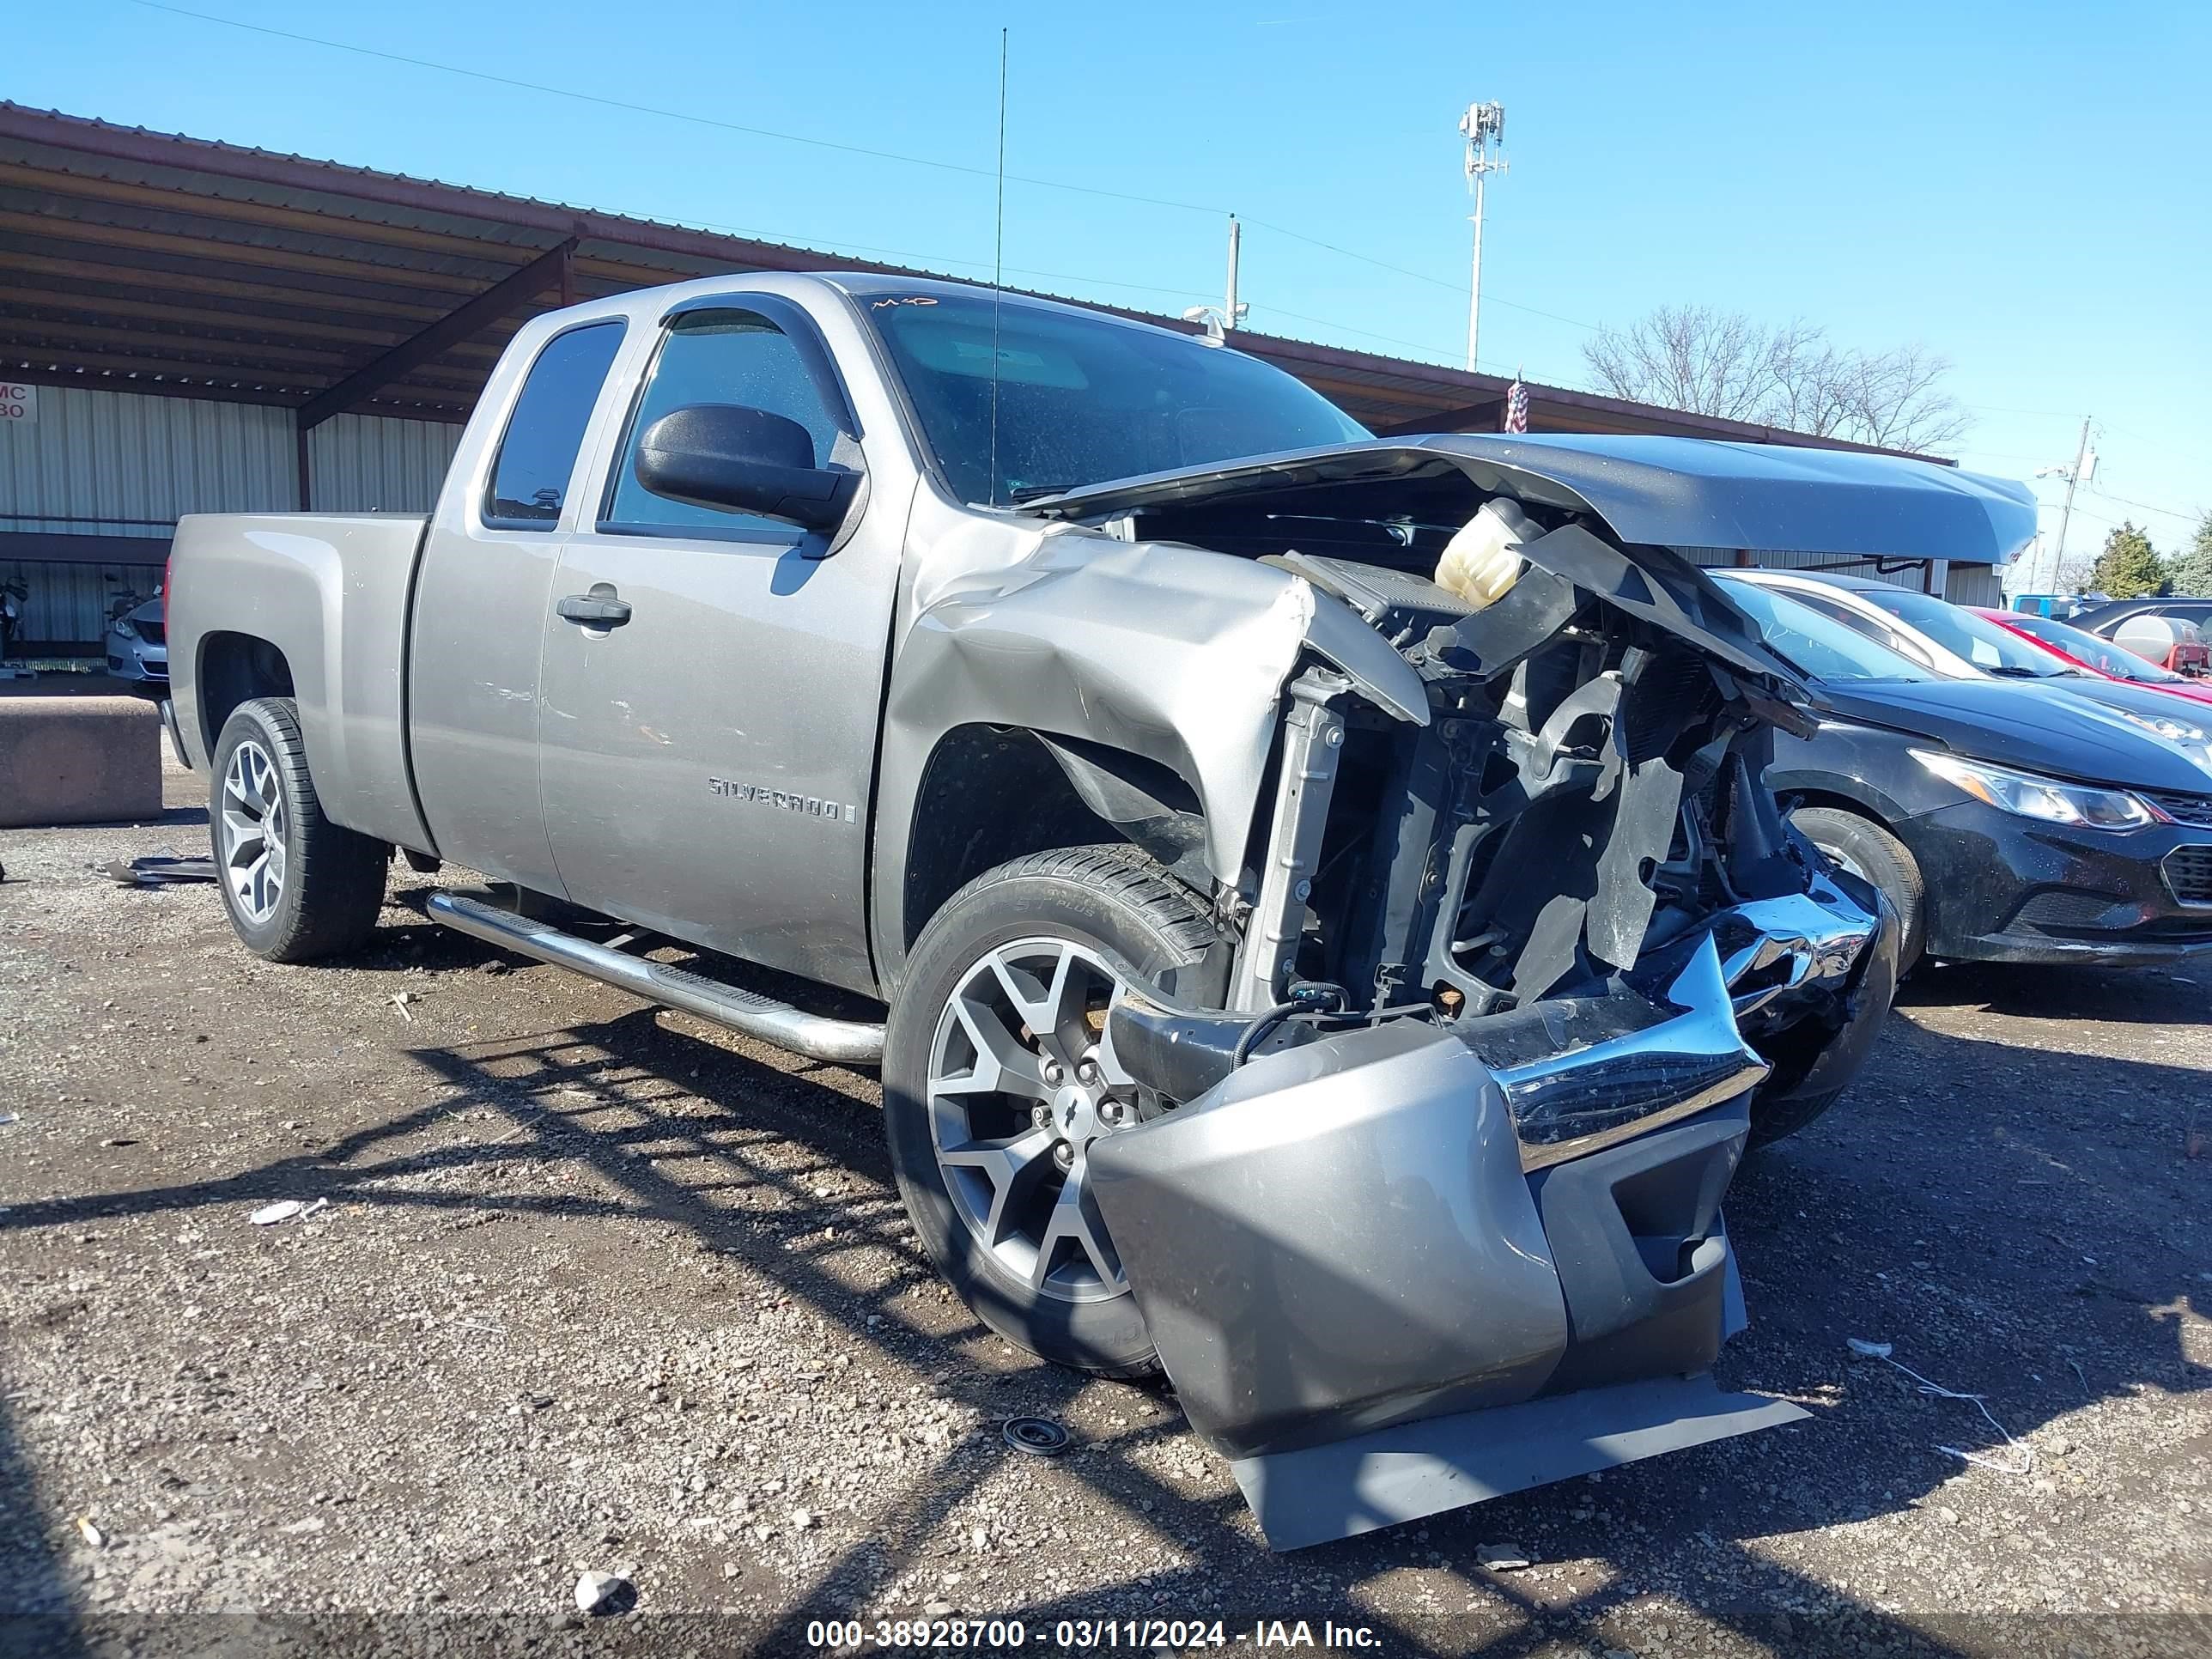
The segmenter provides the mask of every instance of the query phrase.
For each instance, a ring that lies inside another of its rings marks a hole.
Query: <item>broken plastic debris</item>
[[[573,1594],[576,1608],[586,1614],[602,1616],[627,1612],[636,1605],[637,1593],[632,1583],[617,1575],[599,1571],[586,1571],[580,1577]]]
[[[1481,1545],[1477,1551],[1478,1564],[1486,1570],[1502,1572],[1525,1570],[1532,1565],[1532,1559],[1517,1546],[1507,1543]]]
[[[150,887],[187,883],[213,883],[217,878],[213,860],[204,857],[148,856],[128,860],[115,859],[99,867],[113,880],[124,886]]]
[[[1886,1359],[1890,1358],[1893,1351],[1893,1345],[1887,1342],[1876,1342],[1851,1336],[1847,1340],[1850,1350],[1858,1357]]]
[[[88,1545],[96,1549],[105,1547],[107,1541],[106,1535],[88,1516],[81,1516],[76,1517],[76,1525],[81,1535]]]
[[[319,1198],[300,1211],[300,1215],[303,1219],[315,1215],[329,1206],[330,1200],[326,1198]]]
[[[307,1206],[298,1200],[286,1200],[270,1204],[252,1212],[249,1219],[254,1225],[268,1225],[283,1222],[304,1213]]]

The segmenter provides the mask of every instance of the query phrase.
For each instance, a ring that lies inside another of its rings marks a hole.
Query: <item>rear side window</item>
[[[839,427],[792,337],[769,319],[750,310],[714,309],[679,316],[670,329],[634,416],[612,483],[602,528],[659,533],[763,532],[787,540],[801,533],[793,526],[751,514],[698,507],[654,495],[639,483],[635,471],[637,443],[653,422],[675,409],[698,404],[738,404],[785,416],[805,428],[813,441],[815,465],[826,465],[838,436]]]
[[[558,519],[590,415],[623,337],[624,326],[620,319],[569,330],[547,343],[533,362],[512,412],[495,462],[483,514],[487,525],[514,529],[550,529]]]

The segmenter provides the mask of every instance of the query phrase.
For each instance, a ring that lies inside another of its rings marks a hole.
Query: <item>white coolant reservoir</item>
[[[1540,528],[1514,501],[1499,497],[1486,502],[1451,538],[1439,559],[1435,581],[1479,610],[1494,603],[1515,585],[1525,567],[1517,546],[1540,533]]]

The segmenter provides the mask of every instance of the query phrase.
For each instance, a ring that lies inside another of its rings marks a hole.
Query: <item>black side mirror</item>
[[[702,507],[749,512],[789,521],[808,529],[828,533],[841,526],[859,487],[860,473],[815,467],[812,439],[805,427],[785,416],[754,408],[731,404],[696,404],[675,409],[652,423],[641,437],[634,470],[641,486],[656,495]]]

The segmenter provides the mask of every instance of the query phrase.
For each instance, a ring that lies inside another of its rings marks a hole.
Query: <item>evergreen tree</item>
[[[2191,543],[2168,562],[2167,569],[2172,593],[2197,598],[2212,598],[2212,511],[2207,511],[2197,523]]]
[[[2111,532],[2090,576],[2090,589],[2117,599],[2163,595],[2167,590],[2167,573],[2146,533],[2128,520]]]

